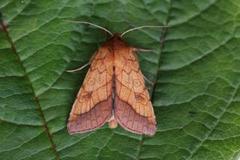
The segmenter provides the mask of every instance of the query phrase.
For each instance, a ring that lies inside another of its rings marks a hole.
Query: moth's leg
[[[134,52],[135,54],[134,54],[137,60],[138,58],[136,55],[136,53],[138,53],[140,51],[145,52],[149,52],[154,50],[148,49],[138,48],[134,48]],[[152,86],[156,83],[150,80],[146,77],[143,75],[144,80],[150,84]]]
[[[153,50],[151,49],[138,48],[134,48],[134,50],[136,53],[141,52],[153,52]]]
[[[67,72],[74,72],[79,71],[83,69],[92,63],[89,62],[80,67],[72,70],[67,70]]]
[[[153,86],[153,85],[156,83],[150,80],[146,77],[143,75],[144,80],[149,83],[149,84]]]
[[[156,82],[154,81],[152,81],[143,75],[143,79],[146,80],[144,81],[150,85],[146,85],[146,89],[147,88],[149,92],[151,91]]]
[[[90,65],[91,65],[91,63],[96,55],[97,52],[94,53],[94,54],[89,61],[89,62],[78,68],[71,70],[67,70],[67,72],[74,72],[79,71]]]

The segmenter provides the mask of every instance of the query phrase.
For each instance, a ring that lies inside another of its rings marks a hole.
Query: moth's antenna
[[[63,20],[65,21],[73,23],[82,24],[86,24],[91,25],[102,30],[103,30],[112,36],[113,36],[113,33],[108,30],[105,28],[95,24],[88,22],[84,21],[80,21],[68,20]]]
[[[144,28],[164,28],[169,26],[155,26],[147,25],[145,26],[141,26],[133,28],[123,32],[120,36],[122,37],[126,34],[132,31]]]

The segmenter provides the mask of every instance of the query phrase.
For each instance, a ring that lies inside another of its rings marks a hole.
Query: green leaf
[[[187,0],[129,0],[88,0],[0,0],[0,9],[2,13],[0,37],[0,159],[9,160],[50,160],[54,159],[69,160],[137,160],[141,159],[148,160],[224,160],[239,159],[240,155],[240,25],[240,0]],[[143,29],[129,33],[125,37],[125,41],[134,46],[152,49],[152,52],[139,54],[140,63],[144,75],[152,81],[156,82],[154,86],[149,85],[158,124],[158,129],[156,135],[152,137],[139,136],[128,132],[119,127],[113,130],[105,126],[95,132],[70,136],[66,129],[66,124],[72,104],[88,69],[75,73],[67,73],[66,70],[76,68],[88,62],[90,58],[101,43],[107,39],[107,35],[99,29],[86,25],[79,25],[66,22],[65,19],[89,21],[104,27],[113,32],[121,32],[134,27],[144,25],[168,25],[168,28]]]

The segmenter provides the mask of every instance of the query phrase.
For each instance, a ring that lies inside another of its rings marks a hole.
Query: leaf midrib
[[[11,38],[7,29],[7,28],[2,20],[0,22],[0,26],[2,27],[3,31],[6,35],[7,40],[9,43],[14,54],[15,54],[17,58],[17,62],[20,64],[21,68],[22,69],[24,74],[22,75],[25,77],[29,84],[31,91],[33,95],[33,99],[35,100],[37,107],[38,110],[40,114],[40,116],[42,120],[43,126],[51,145],[52,150],[56,158],[56,160],[60,160],[60,158],[59,154],[56,149],[56,146],[53,140],[53,136],[50,131],[48,127],[47,122],[45,117],[41,106],[39,100],[37,95],[36,97],[36,94],[34,90],[33,85],[26,71],[26,69],[23,64],[16,50],[15,44],[13,43],[12,38]]]

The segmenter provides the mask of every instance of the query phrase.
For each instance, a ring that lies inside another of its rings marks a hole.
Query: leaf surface
[[[78,0],[33,0],[0,0],[0,9],[2,14],[0,36],[0,159],[9,160],[50,160],[55,159],[60,160],[84,159],[91,160],[179,160],[183,159],[190,160],[222,160],[239,159],[240,141],[240,71],[240,18],[239,14],[240,0],[212,0],[190,1],[159,0],[123,1],[103,0],[92,1]],[[131,32],[124,37],[129,44],[142,48],[152,49],[152,52],[139,54],[139,58],[142,70],[145,76],[156,84],[148,85],[151,94],[159,129],[154,137],[146,137],[132,134],[119,128],[112,130],[106,126],[94,132],[71,136],[67,133],[66,124],[72,104],[85,76],[87,69],[74,73],[67,73],[66,70],[76,68],[87,63],[94,52],[107,38],[107,34],[91,26],[72,24],[65,21],[65,19],[89,21],[104,27],[113,32],[121,32],[134,27],[144,25],[168,25],[168,28],[146,29]]]

